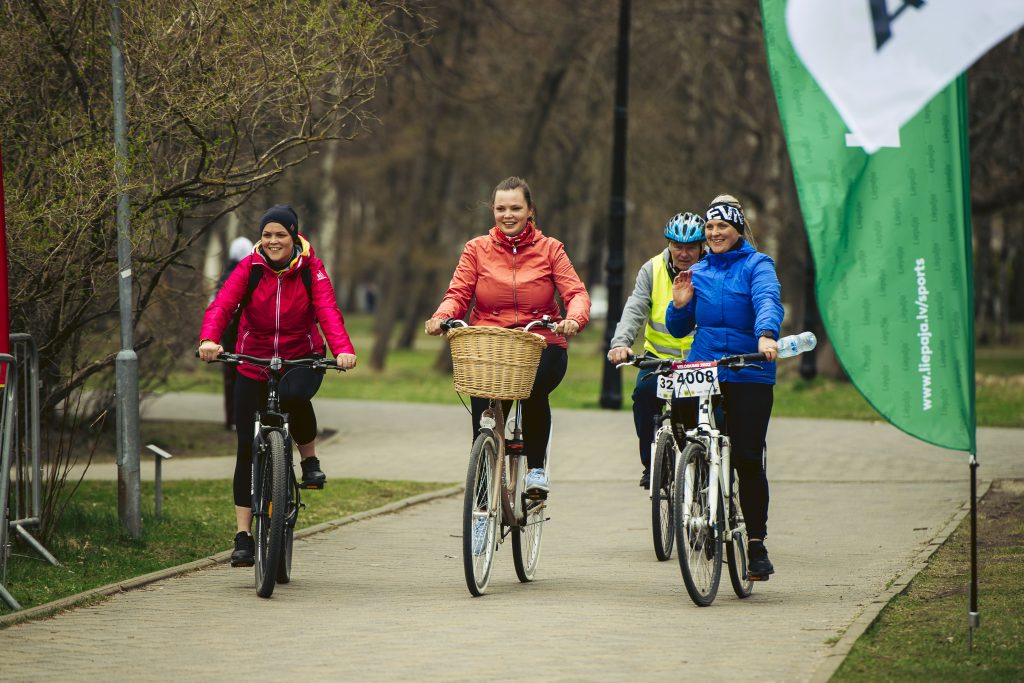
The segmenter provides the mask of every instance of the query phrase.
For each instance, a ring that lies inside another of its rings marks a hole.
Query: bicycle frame
[[[720,490],[731,492],[732,473],[731,462],[731,446],[729,437],[716,428],[713,412],[712,393],[700,396],[698,410],[698,426],[686,432],[687,441],[701,443],[707,450],[710,462],[708,502],[709,506],[709,520],[717,519]],[[724,507],[725,534],[728,538],[733,530],[731,526],[731,495],[723,495],[721,499]],[[690,499],[691,491],[687,486],[684,498],[684,510],[689,510],[692,500]],[[677,459],[677,467],[682,465]],[[684,524],[689,521],[684,518]],[[715,535],[719,531],[714,529]]]

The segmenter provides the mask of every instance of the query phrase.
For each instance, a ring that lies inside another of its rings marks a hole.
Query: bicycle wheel
[[[685,586],[692,600],[699,606],[708,606],[714,601],[720,581],[722,565],[722,505],[718,505],[716,519],[711,521],[709,496],[710,468],[706,449],[702,444],[690,442],[683,450],[673,497],[674,518],[679,562]]]
[[[525,462],[520,462],[519,467],[521,472],[517,474],[516,494],[520,502],[518,509],[524,511],[520,518],[524,525],[512,530],[512,543],[514,564],[516,573],[521,582],[529,582],[534,579],[540,555],[542,534],[546,511],[546,500],[531,500],[525,494]]]
[[[737,480],[733,472],[732,481],[732,502],[730,506],[730,537],[726,547],[726,551],[729,574],[734,591],[738,597],[742,599],[750,596],[753,586],[753,581],[749,578],[746,553],[748,536],[741,508]]]
[[[485,432],[477,437],[472,447],[466,482],[463,516],[463,555],[465,576],[468,588],[472,595],[479,596],[483,594],[488,584],[497,542],[497,529],[501,512],[497,498],[497,444],[494,436]]]
[[[259,488],[259,509],[255,519],[255,567],[257,595],[268,599],[274,591],[284,543],[285,519],[287,515],[287,464],[285,456],[283,435],[277,431],[269,431],[267,438],[267,446],[261,461]]]
[[[674,533],[672,498],[675,464],[675,455],[674,438],[669,430],[659,430],[651,471],[651,491],[653,540],[656,556],[660,562],[671,558],[673,549]]]
[[[288,476],[289,482],[289,489],[292,494],[289,499],[288,504],[289,512],[285,526],[281,559],[277,571],[277,583],[284,584],[290,583],[294,535],[294,529],[297,521],[300,497],[298,485],[294,476],[294,472],[290,471]]]

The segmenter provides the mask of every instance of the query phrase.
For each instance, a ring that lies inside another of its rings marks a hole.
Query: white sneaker
[[[526,489],[528,493],[532,491],[549,493],[549,481],[546,473],[543,468],[533,468],[527,473],[526,480]]]

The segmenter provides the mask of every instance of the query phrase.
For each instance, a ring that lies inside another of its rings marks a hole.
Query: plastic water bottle
[[[778,358],[785,358],[797,355],[815,348],[817,341],[815,336],[811,331],[806,331],[796,335],[791,335],[781,338],[778,342]]]

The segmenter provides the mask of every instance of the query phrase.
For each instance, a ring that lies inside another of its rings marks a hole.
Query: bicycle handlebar
[[[334,360],[325,358],[314,358],[286,359],[278,357],[268,358],[263,358],[242,354],[222,352],[212,362],[220,362],[232,365],[238,365],[242,363],[249,363],[274,370],[278,370],[286,366],[293,366],[308,367],[313,369],[336,370],[344,372],[344,368],[339,367]],[[195,356],[200,357],[197,350]]]
[[[628,366],[633,366],[643,369],[655,368],[659,372],[666,372],[677,367],[682,368],[686,362],[670,358],[649,358],[642,356],[631,355],[628,361],[615,365],[616,369]],[[714,363],[719,367],[734,369],[740,369],[754,365],[759,362],[768,360],[764,353],[754,353],[752,354],[743,354],[723,357]]]
[[[535,326],[541,326],[554,331],[556,324],[549,315],[544,315],[541,319],[530,322],[525,326],[524,331],[528,331]],[[469,325],[463,320],[456,318],[448,318],[441,321],[440,326],[441,330],[446,332],[457,327],[468,327]]]

